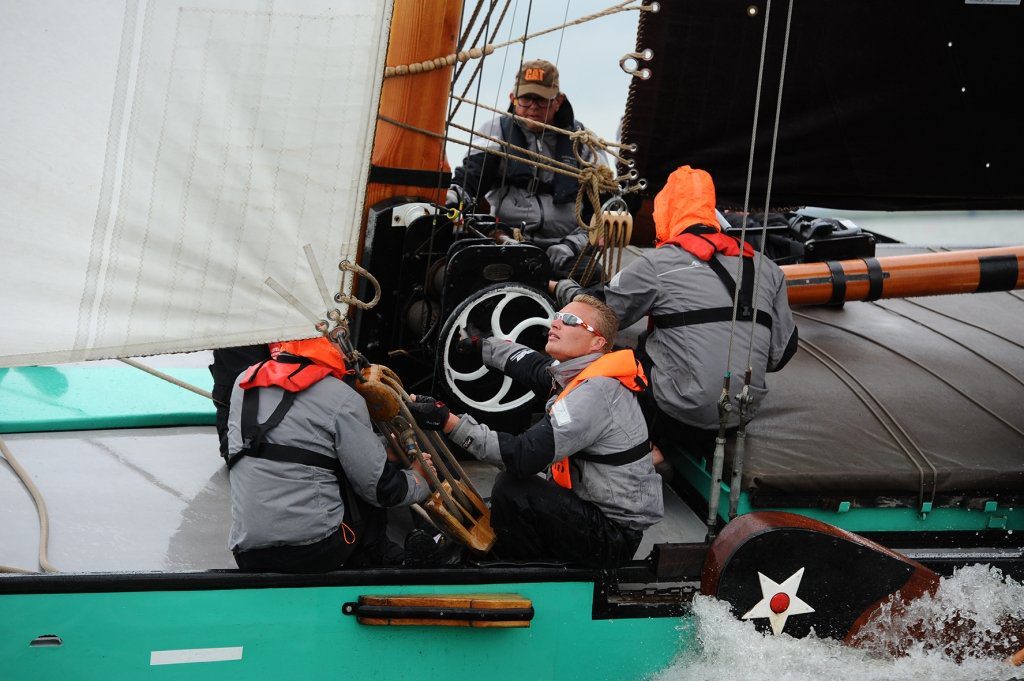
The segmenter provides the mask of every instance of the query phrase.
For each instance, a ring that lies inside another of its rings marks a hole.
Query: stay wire
[[[466,157],[468,158],[470,152],[473,148],[473,139],[476,134],[478,107],[474,105],[471,120],[469,145],[467,145]],[[474,208],[479,199],[482,188],[485,168],[486,164],[486,156],[484,156],[484,161],[481,167],[481,171],[477,181],[477,186],[473,194],[473,200]],[[501,89],[501,84],[504,80],[507,65],[508,53],[506,53],[502,64],[502,68],[495,95],[495,106],[497,102]],[[518,0],[516,0],[513,10],[513,17],[509,27],[509,39],[514,31],[515,21],[515,17],[518,12]],[[483,78],[481,77],[476,79],[477,87],[477,99],[479,99],[482,87]],[[483,58],[480,61],[482,67]],[[458,107],[458,104],[456,104],[455,111]],[[496,26],[495,32],[499,29]]]
[[[456,98],[458,100],[452,112],[452,117],[456,114],[473,84],[476,82],[482,71],[483,63],[483,56],[476,64],[474,70],[463,89],[462,95],[462,99]],[[504,20],[508,10],[511,5],[511,0],[505,0],[505,4],[490,36],[490,42],[493,42]],[[456,80],[461,75],[464,64],[460,64],[460,68],[456,76]],[[489,28],[491,12],[489,12],[485,25]],[[478,94],[480,89],[478,83]]]
[[[452,116],[452,102],[451,98],[454,92],[455,82],[454,76],[450,81],[449,89],[448,112],[445,119],[445,125],[441,143],[439,147],[439,155],[436,166],[437,170],[437,185],[435,191],[435,196],[441,195],[442,187],[442,170],[446,157],[446,141],[449,135]],[[437,232],[441,227],[441,222],[438,218],[440,210],[435,213],[428,244],[428,253],[433,253],[434,239]],[[425,270],[423,286],[426,291],[430,272],[430,267]],[[473,21],[483,1],[479,0],[477,7],[474,12]],[[460,15],[460,28],[459,33],[463,34],[462,23],[464,17]],[[449,0],[446,0],[445,12],[447,16],[447,8]],[[468,33],[469,29],[464,32]]]
[[[768,217],[773,181],[773,177],[784,87],[793,8],[796,0],[790,0],[788,6],[783,48],[779,78],[778,92],[771,146],[764,212],[762,216],[761,241],[759,249],[759,257],[756,262],[752,263],[754,267],[754,286],[752,295],[753,315],[750,328],[747,363],[748,371],[752,371],[752,357],[757,318],[759,294],[763,270],[762,266],[766,246]]]
[[[521,73],[523,64],[525,61],[525,55],[526,47],[529,37],[529,28],[532,12],[533,0],[529,0],[525,21],[524,31],[523,32],[524,36],[521,42],[521,51],[518,66],[516,72],[516,85],[514,86],[513,97],[518,97],[518,74]],[[501,186],[507,186],[508,163],[504,163]],[[492,212],[497,213],[497,208]],[[535,177],[537,173],[535,170]]]
[[[745,242],[749,207],[749,200],[752,183],[752,176],[764,70],[766,58],[766,50],[771,11],[771,0],[766,0],[764,25],[759,63],[753,115],[752,129],[743,207],[743,214],[741,226],[740,246],[742,254],[742,246]],[[742,277],[743,258],[739,257],[736,278],[737,285],[734,293],[725,375],[726,382],[731,375],[731,359],[733,350],[736,321]]]

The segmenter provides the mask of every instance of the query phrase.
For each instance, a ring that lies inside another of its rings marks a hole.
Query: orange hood
[[[714,185],[711,177],[706,171],[692,168],[687,165],[679,168],[670,174],[663,189],[654,198],[653,216],[656,228],[656,241],[659,245],[671,239],[690,226],[702,224],[715,229],[719,229],[715,208],[716,201]]]

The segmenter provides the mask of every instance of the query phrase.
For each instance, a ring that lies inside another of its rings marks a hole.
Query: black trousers
[[[366,568],[402,564],[402,551],[386,537],[387,510],[368,506],[362,510],[361,527],[356,528],[357,543],[353,544],[345,543],[345,533],[340,529],[324,539],[311,544],[281,546],[234,552],[235,562],[241,570],[252,572],[305,573],[321,573],[347,568]]]
[[[554,483],[535,476],[516,478],[506,472],[496,477],[491,498],[491,522],[497,536],[495,552],[501,559],[520,560],[556,560],[593,568],[613,568],[632,560],[644,533],[618,525],[606,517],[599,507]]]

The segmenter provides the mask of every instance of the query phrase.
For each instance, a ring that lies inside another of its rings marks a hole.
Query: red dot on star
[[[777,614],[781,613],[787,610],[790,604],[790,597],[785,593],[781,592],[774,595],[770,600],[769,604],[772,611]]]

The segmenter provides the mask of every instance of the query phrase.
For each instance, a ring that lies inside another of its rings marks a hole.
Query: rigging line
[[[561,169],[563,173],[578,177],[581,176],[581,169],[527,148],[518,146],[502,139],[476,132],[475,136],[494,143],[507,149],[522,152],[534,158],[536,160],[518,159],[539,167],[544,167],[548,169]],[[472,129],[453,122],[451,127],[464,132],[472,132]],[[498,153],[491,149],[488,153]],[[454,138],[450,140],[459,143]]]
[[[932,313],[958,322],[962,324],[989,334],[1019,348],[1024,349],[1024,345],[984,327],[967,321],[961,318],[956,317],[909,299],[903,299],[910,304],[919,307]]]
[[[556,71],[559,63],[562,46],[565,32],[564,26],[559,33],[559,40],[554,63]],[[537,147],[538,151],[543,151],[545,139],[549,128],[546,125],[541,127],[540,134],[537,140]],[[565,9],[563,16],[563,26],[567,19],[571,0],[566,0]],[[536,179],[539,175],[539,168],[533,173]],[[525,41],[523,47],[523,53],[525,56]],[[554,153],[551,156],[553,159]]]
[[[228,406],[214,399],[211,393],[191,384],[187,383],[147,365],[129,358],[118,358],[119,361],[163,380],[190,391],[214,402],[219,405]]]
[[[507,111],[492,107],[480,102],[459,97],[455,97],[458,101],[473,105],[515,120],[524,122],[530,120]],[[611,142],[599,136],[591,131],[587,131],[586,137],[590,139],[595,144],[605,147],[623,148],[632,151],[635,146],[631,144]],[[575,132],[567,129],[548,124],[545,124],[534,121],[539,126],[552,131],[558,134],[567,135],[571,137],[583,138],[582,131]]]
[[[476,5],[472,13],[470,20],[460,31],[460,37],[456,48],[456,52],[461,52],[463,49],[470,33],[471,33],[485,0],[478,0]]]
[[[923,370],[959,394],[969,402],[974,405],[1011,430],[1024,437],[1023,431],[997,414],[935,371],[906,355],[866,335],[835,323],[825,321],[821,319],[807,314],[794,312],[793,315],[835,328],[865,340],[889,351]]]
[[[1010,296],[1018,299],[1019,300],[1024,301],[1024,296],[1014,291],[1007,291],[1007,292]]]
[[[963,348],[972,354],[1004,373],[1018,383],[1024,386],[1024,380],[1014,374],[999,364],[973,348],[962,342],[917,319],[886,306],[882,305],[876,301],[872,301],[871,304],[876,307],[903,318],[923,327]]]
[[[528,38],[523,38],[521,45],[521,51],[516,72],[516,83],[513,90],[513,97],[519,97],[519,85],[518,81],[519,75],[522,71],[522,67],[525,60],[525,51]],[[527,7],[524,29],[524,36],[528,33],[530,21],[532,13],[533,0],[529,0]],[[504,187],[508,186],[507,179],[509,167],[510,164],[504,162],[502,170],[502,177],[501,186]],[[498,207],[494,207],[493,214],[498,214]],[[507,198],[508,190],[502,198],[502,202]],[[534,177],[536,178],[538,170],[534,169]],[[483,174],[481,172],[481,182],[483,178]]]
[[[488,11],[483,22],[475,35],[470,47],[473,48],[478,47],[481,38],[489,28],[491,24],[491,17],[495,8],[500,0],[491,0],[489,6]],[[460,62],[456,68],[453,79],[457,81],[461,76],[468,62]],[[506,0],[506,8],[508,7],[510,0]],[[493,42],[492,38],[486,42]],[[476,69],[479,70],[479,62]]]
[[[481,166],[481,170],[473,196],[472,201],[473,209],[475,210],[481,190],[486,166],[486,155]],[[508,57],[507,52],[503,60],[501,72],[495,94],[495,105],[500,95],[501,84],[504,80]],[[478,108],[474,106],[471,119],[471,129],[469,141],[472,145],[476,132]],[[473,81],[482,72],[483,60],[481,59],[463,93],[465,95]],[[517,0],[513,9],[513,17],[509,27],[509,36],[511,36],[514,29],[515,17],[518,11],[518,0]],[[483,79],[481,75],[477,80],[477,98],[480,97]],[[503,20],[509,5],[507,0],[500,19]],[[453,118],[461,103],[456,103],[452,111]],[[500,28],[500,20],[499,25],[495,27],[491,37],[495,36]],[[468,149],[464,161],[469,155]],[[460,206],[462,195],[460,193]]]
[[[482,70],[483,64],[483,58],[477,64],[466,85],[461,96],[465,98],[469,91],[473,83],[478,82],[477,96],[479,99],[480,85],[477,80]],[[503,22],[508,10],[511,5],[511,0],[506,0],[505,4],[489,40],[493,41]],[[463,101],[458,101],[453,109],[452,116],[456,114]],[[460,64],[460,69],[456,76],[456,80],[461,74],[462,70]],[[489,13],[487,26],[489,26],[490,15]],[[503,66],[502,77],[504,76],[504,68]]]
[[[805,339],[799,339],[798,344],[849,388],[854,395],[859,399],[878,422],[889,434],[898,448],[902,451],[908,460],[917,468],[919,476],[919,505],[924,503],[925,471],[908,447],[900,439],[894,431],[878,412],[879,408],[887,416],[914,448],[920,457],[931,469],[932,479],[930,501],[934,503],[937,480],[937,469],[877,396],[849,371],[847,367],[819,346]],[[863,391],[863,395],[855,389],[851,381]],[[835,366],[830,365],[825,358],[831,361]],[[867,398],[873,400],[875,404],[871,404]]]
[[[38,559],[39,565],[43,572],[56,573],[60,571],[48,560],[49,520],[48,513],[44,498],[26,470],[21,465],[6,444],[4,440],[0,437],[0,453],[30,494],[35,504],[40,524]],[[6,566],[0,566],[0,572],[12,572],[28,574],[34,574],[30,571]]]
[[[448,100],[448,111],[445,120],[444,136],[439,147],[439,155],[436,165],[437,171],[437,183],[434,197],[440,197],[442,186],[442,171],[446,157],[446,141],[450,131],[449,127],[453,116],[451,99]],[[435,211],[429,237],[429,251],[433,252],[434,239],[441,226],[442,221],[438,219],[440,211]],[[474,22],[484,0],[479,0],[469,26]],[[454,92],[455,84],[454,75],[449,82],[449,99]],[[425,271],[423,286],[426,291],[430,270],[429,266]],[[471,29],[467,27],[464,31],[460,31],[463,35],[462,42]],[[446,0],[445,14],[447,15],[447,2]],[[445,203],[446,195],[440,202]],[[464,16],[459,18],[462,21]]]
[[[749,209],[749,199],[752,182],[752,175],[762,87],[766,53],[766,49],[771,10],[771,0],[766,0],[764,24],[755,97],[751,138],[743,208],[743,216],[741,226],[740,246],[742,254],[742,245],[745,241]],[[734,293],[725,374],[726,379],[731,375],[731,360],[734,341],[736,320],[742,279],[743,258],[739,256],[738,261],[736,279],[736,289]]]
[[[788,7],[780,72],[773,133],[771,145],[765,204],[762,221],[760,252],[761,257],[756,263],[752,263],[755,272],[753,294],[753,319],[757,319],[759,292],[761,283],[762,267],[767,238],[768,213],[769,209],[777,147],[777,141],[781,115],[781,110],[788,53],[788,48],[791,31],[791,22],[793,7],[796,0],[789,0]],[[751,324],[749,339],[747,365],[748,369],[752,368],[752,356],[756,324]]]
[[[384,73],[384,79],[395,77],[416,74],[452,65],[457,61],[464,62],[470,59],[480,59],[484,54],[518,43],[525,45],[527,41],[570,26],[579,25],[604,17],[627,11],[655,12],[655,5],[626,6],[632,5],[642,0],[628,0],[596,13],[579,18],[563,25],[556,26],[531,34],[524,33],[528,30],[528,23],[522,37],[516,38],[503,43],[495,44],[488,44],[482,47],[438,57],[411,64],[406,64],[386,67]]]

